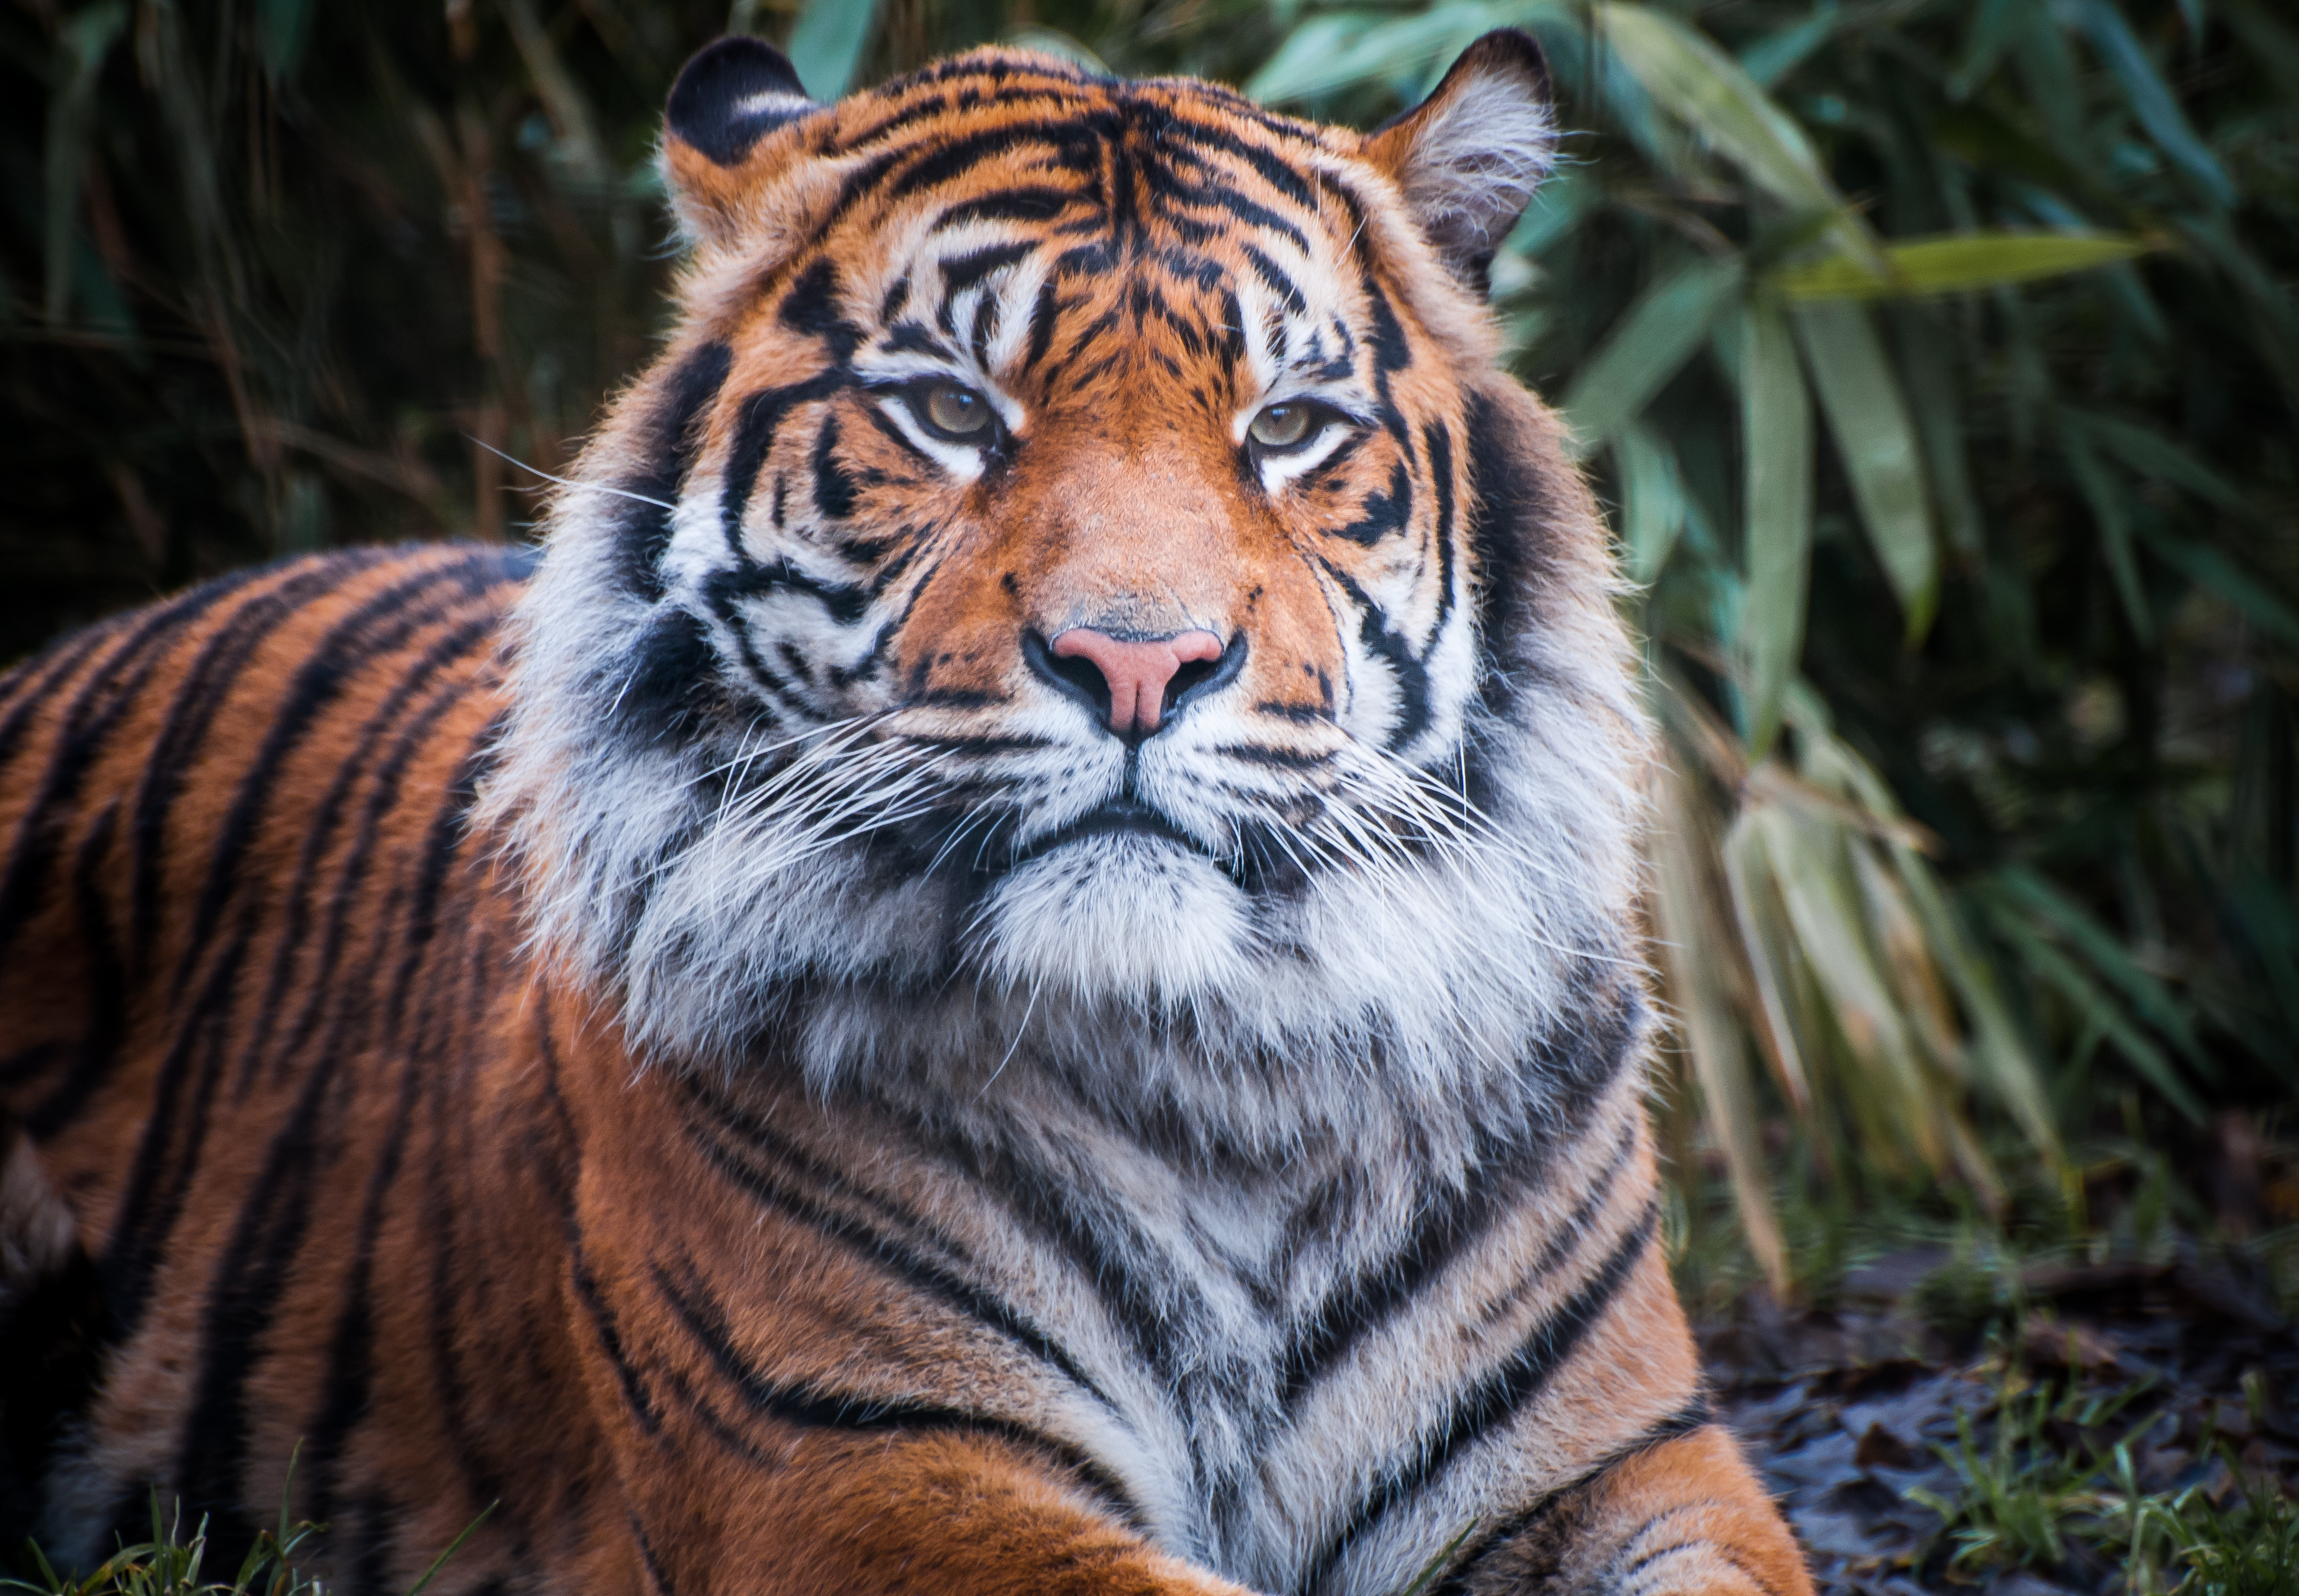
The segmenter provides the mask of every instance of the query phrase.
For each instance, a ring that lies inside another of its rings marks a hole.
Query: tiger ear
[[[680,221],[691,237],[715,237],[726,229],[760,174],[749,170],[751,156],[761,139],[820,107],[805,91],[791,62],[782,52],[757,37],[737,35],[722,37],[701,50],[685,64],[668,94],[661,162]]]
[[[1486,291],[1492,254],[1523,211],[1535,187],[1555,164],[1556,138],[1548,70],[1540,47],[1529,35],[1513,29],[1488,32],[1468,46],[1424,102],[1365,136],[1360,154],[1397,182],[1415,221],[1457,275],[1481,295]]]

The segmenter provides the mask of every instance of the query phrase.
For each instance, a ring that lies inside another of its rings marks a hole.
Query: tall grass
[[[658,335],[669,243],[648,159],[660,101],[685,54],[729,25],[779,37],[822,94],[1000,36],[1125,72],[1188,71],[1232,79],[1269,104],[1362,124],[1414,100],[1486,28],[1528,28],[1549,51],[1569,155],[1495,264],[1496,297],[1522,374],[1562,404],[1615,516],[1672,761],[1657,794],[1653,914],[1681,1042],[1671,1129],[1685,1156],[1722,1161],[1754,1257],[1783,1290],[1796,1274],[1774,1209],[1784,1125],[1800,1160],[1840,1189],[1948,1191],[1985,1210],[2036,1191],[2079,1206],[2087,1137],[2120,1115],[2171,1143],[2195,1144],[2215,1112],[2290,1098],[2299,1073],[2299,485],[2292,451],[2299,404],[2299,30],[2266,0],[1454,0],[1411,5],[1045,1],[451,0],[443,7],[323,6],[314,0],[21,0],[2,12],[0,308],[11,418],[0,451],[0,651],[220,565],[362,538],[522,535],[535,469],[552,471]]]

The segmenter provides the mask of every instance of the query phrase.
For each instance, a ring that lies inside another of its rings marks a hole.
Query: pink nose
[[[1081,659],[1097,669],[1109,690],[1109,727],[1120,736],[1150,735],[1160,725],[1166,687],[1185,663],[1217,661],[1223,653],[1223,643],[1210,632],[1193,629],[1166,639],[1125,642],[1094,629],[1077,628],[1064,631],[1052,641],[1050,652],[1055,657]]]

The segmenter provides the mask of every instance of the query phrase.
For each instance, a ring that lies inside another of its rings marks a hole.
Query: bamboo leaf
[[[1936,537],[1921,468],[1918,436],[1896,378],[1867,312],[1858,305],[1835,303],[1803,305],[1795,312],[1795,325],[1838,451],[1847,470],[1869,539],[1901,605],[1907,641],[1913,645],[1928,629],[1938,603],[1939,571]]]
[[[1898,860],[1902,878],[1924,927],[1928,942],[1938,954],[1972,1032],[1971,1056],[2038,1152],[2054,1166],[2062,1160],[2062,1147],[2040,1069],[2003,1000],[1991,963],[1979,954],[1938,881],[1925,862],[1905,852]]]
[[[1594,452],[1630,422],[1696,351],[1742,278],[1738,257],[1723,261],[1695,256],[1650,285],[1622,317],[1579,372],[1563,403],[1578,459]]]
[[[1347,75],[1357,69],[1357,56],[1355,47],[1368,31],[1381,25],[1382,13],[1340,12],[1310,17],[1291,31],[1274,54],[1241,87],[1248,96],[1266,104],[1298,103],[1362,79]]]
[[[1659,8],[1615,2],[1597,8],[1606,40],[1653,98],[1694,128],[1760,187],[1797,212],[1832,213],[1837,219],[1831,229],[1839,248],[1879,276],[1884,269],[1867,226],[1845,206],[1801,127],[1770,98],[1739,63],[1697,29]]]
[[[1744,732],[1752,754],[1760,755],[1770,746],[1779,727],[1783,693],[1796,672],[1802,650],[1812,531],[1813,474],[1812,410],[1785,317],[1777,304],[1760,299],[1750,303],[1744,315],[1741,395],[1746,497],[1747,586],[1738,635],[1746,679]]]
[[[2141,586],[2129,516],[2119,490],[2095,453],[2080,425],[2062,425],[2062,448],[2079,487],[2092,510],[2101,535],[2104,555],[2108,563],[2118,595],[2136,636],[2145,644],[2154,637],[2153,619]]]
[[[1672,449],[1655,431],[1640,423],[1631,423],[1614,442],[1614,453],[1623,493],[1622,523],[1628,575],[1638,585],[1650,584],[1664,565],[1687,520],[1687,500]]]
[[[1925,312],[1905,306],[1894,311],[1898,351],[1924,450],[1928,478],[1949,546],[1966,561],[1979,555],[1983,545],[1981,514],[1971,481],[1964,436],[1964,425],[1951,362],[1951,346]]]
[[[2106,65],[2121,84],[2138,121],[2168,157],[2191,178],[2213,204],[2224,207],[2235,204],[2235,188],[2219,161],[2195,131],[2173,94],[2119,9],[2106,0],[2062,0],[2081,23]]]
[[[1739,62],[1752,81],[1767,91],[1828,41],[1837,29],[1841,11],[1836,0],[1820,0],[1810,17],[1764,37],[1739,53]]]
[[[1698,829],[1682,776],[1664,767],[1660,778],[1661,823],[1656,833],[1654,890],[1662,956],[1668,976],[1669,992],[1717,1146],[1722,1151],[1745,1237],[1777,1296],[1786,1297],[1790,1284],[1785,1245],[1772,1206],[1754,1087],[1739,1026],[1735,1022],[1712,950],[1723,946],[1695,848]]]
[[[2231,482],[2181,445],[2154,430],[2104,415],[2067,407],[2062,415],[2079,423],[2099,445],[2133,471],[2185,489],[2221,510],[2252,518],[2257,513]]]
[[[276,87],[293,79],[303,61],[308,41],[312,12],[311,0],[257,0],[253,19],[259,55],[267,80]]]
[[[2160,1048],[2135,1027],[2113,1000],[2065,955],[2027,926],[2016,910],[1999,906],[1990,919],[2031,970],[2061,993],[2086,1020],[2096,1027],[2185,1118],[2198,1126],[2204,1122],[2204,1108]]]
[[[1920,1066],[1905,1021],[1867,936],[1841,834],[1780,805],[1764,805],[1752,817],[1767,828],[1767,850],[1795,935],[1797,952],[1824,990],[1833,1017],[1855,1054],[1866,1068],[1854,1090],[1882,1093],[1891,1099],[1880,1118],[1906,1136],[1927,1163],[1936,1169],[1945,1165],[1950,1151],[1941,1132],[1939,1095]]]
[[[1455,0],[1408,16],[1364,12],[1331,12],[1307,20],[1243,87],[1248,96],[1266,104],[1298,103],[1367,82],[1394,82],[1402,78],[1431,75],[1481,35],[1495,29],[1577,21],[1568,0]]]
[[[1765,835],[1745,810],[1726,834],[1721,852],[1741,947],[1758,998],[1757,1032],[1792,1107],[1802,1112],[1811,1107],[1812,1089],[1789,1009],[1775,943],[1785,940],[1768,932],[1766,910],[1777,898],[1766,891],[1773,875],[1764,854]]]
[[[2210,1076],[2216,1067],[2197,1039],[2188,1010],[2158,979],[2142,968],[2112,933],[2073,900],[2030,869],[2015,865],[1999,871],[1996,879],[2012,901],[2053,926],[2160,1031],[2171,1040],[2202,1073]]]
[[[45,142],[45,314],[51,326],[62,326],[69,319],[83,176],[90,154],[89,139],[98,78],[112,47],[125,28],[129,11],[122,0],[104,0],[71,14],[59,28],[55,84],[49,102]]]
[[[1896,242],[1882,248],[1888,273],[1881,278],[1841,255],[1779,269],[1766,277],[1766,284],[1793,299],[1806,301],[1938,295],[2052,278],[2126,261],[2159,246],[2138,235],[1995,232],[1950,235]]]
[[[1052,55],[1095,74],[1110,75],[1112,71],[1104,61],[1083,43],[1069,34],[1049,27],[1033,25],[1018,28],[1008,35],[1006,42],[1016,46]]]
[[[788,54],[801,81],[813,98],[826,102],[840,97],[854,86],[855,77],[874,30],[879,0],[807,0],[791,35]]]
[[[2030,12],[2038,0],[1983,0],[1967,32],[1963,56],[1947,81],[1947,93],[1957,103],[1968,99],[1994,71],[2006,50],[2014,43],[2020,32],[2030,23]]]
[[[2252,620],[2262,632],[2287,648],[2299,649],[2299,611],[2218,550],[2189,540],[2148,533],[2148,545],[2161,557],[2187,574],[2191,580],[2218,594]]]

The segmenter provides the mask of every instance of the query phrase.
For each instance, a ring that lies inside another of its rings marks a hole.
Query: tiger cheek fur
[[[825,107],[766,45],[726,39],[692,62],[671,95],[661,162],[690,251],[671,347],[616,403],[553,506],[541,558],[480,549],[364,551],[239,574],[69,640],[0,680],[0,1527],[93,1559],[160,1485],[234,1550],[293,1486],[336,1589],[399,1590],[492,1501],[436,1590],[1392,1596],[1424,1575],[1445,1592],[1808,1592],[1794,1542],[1706,1403],[1661,1248],[1635,924],[1643,725],[1600,525],[1549,414],[1497,368],[1484,266],[1551,157],[1545,77],[1530,40],[1500,33],[1474,45],[1421,108],[1365,136],[1287,120],[1208,84],[1100,79],[1030,54],[980,51]]]

